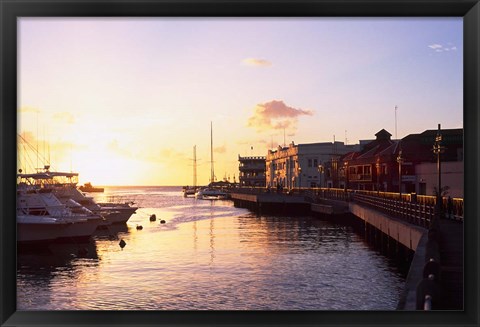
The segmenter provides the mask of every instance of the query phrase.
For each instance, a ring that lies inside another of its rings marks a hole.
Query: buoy
[[[142,230],[143,228],[143,226],[137,224],[136,229],[138,230]]]
[[[156,215],[154,214],[153,213],[150,217],[150,221],[156,221]]]
[[[162,224],[165,224],[167,222],[164,220],[160,220],[161,225]]]
[[[123,239],[119,242],[119,246],[123,249],[125,247],[126,243]]]

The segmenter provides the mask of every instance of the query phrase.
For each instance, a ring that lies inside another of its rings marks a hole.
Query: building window
[[[308,159],[308,167],[312,167],[312,159]]]
[[[318,167],[318,160],[316,159],[314,159],[313,165],[314,167]]]

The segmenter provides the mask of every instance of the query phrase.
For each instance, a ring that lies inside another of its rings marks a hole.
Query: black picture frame
[[[0,177],[0,211],[2,215],[0,221],[0,320],[1,326],[146,326],[171,326],[175,325],[196,326],[236,326],[251,325],[292,326],[296,325],[333,326],[413,325],[420,326],[478,326],[480,321],[478,310],[479,282],[479,241],[478,206],[480,202],[478,169],[480,165],[479,144],[480,135],[479,104],[479,56],[480,6],[477,0],[330,0],[290,1],[274,0],[244,1],[224,0],[150,0],[146,1],[124,0],[99,1],[79,0],[28,0],[24,1],[0,0],[1,26],[1,77],[0,140],[1,144]],[[40,17],[115,16],[127,17],[136,16],[179,16],[188,17],[203,16],[218,17],[251,16],[258,17],[276,16],[285,17],[339,16],[361,17],[390,17],[455,16],[464,18],[464,97],[465,227],[465,311],[408,312],[348,311],[206,311],[195,312],[175,311],[34,311],[22,312],[16,310],[16,225],[15,218],[17,98],[17,17]]]

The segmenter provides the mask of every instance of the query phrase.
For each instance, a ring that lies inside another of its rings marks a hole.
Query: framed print
[[[478,81],[479,1],[252,1],[2,1],[1,176],[1,262],[0,320],[2,326],[45,325],[316,325],[320,326],[405,325],[478,325],[478,202]]]

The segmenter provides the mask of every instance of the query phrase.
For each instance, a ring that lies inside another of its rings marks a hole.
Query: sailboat
[[[228,193],[225,192],[221,190],[211,187],[210,186],[214,183],[215,177],[213,161],[213,126],[211,121],[211,174],[209,187],[201,189],[199,189],[195,194],[195,198],[200,199],[216,200],[217,199],[224,199],[228,198]]]

